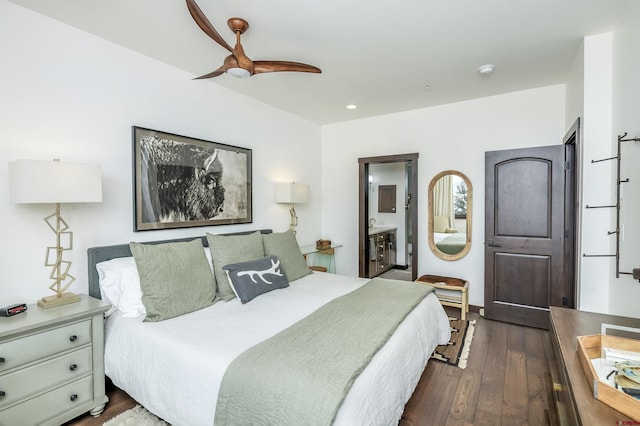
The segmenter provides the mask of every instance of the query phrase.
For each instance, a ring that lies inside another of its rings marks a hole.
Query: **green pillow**
[[[154,245],[131,242],[130,247],[137,266],[142,294],[142,302],[146,310],[145,321],[160,321],[204,308],[212,304],[215,296],[216,288],[216,282],[210,268],[200,238],[189,242],[181,242],[158,244]]]
[[[288,281],[293,281],[304,276],[308,275],[311,271],[304,257],[296,240],[295,235],[292,230],[281,233],[264,234],[262,237],[266,256],[274,255],[280,259],[283,269]]]
[[[228,280],[227,274],[222,268],[227,265],[255,260],[265,257],[261,233],[258,231],[245,235],[232,235],[226,236],[220,235],[206,234],[211,254],[215,276],[217,283],[217,293],[216,297],[228,301],[232,299],[236,296]]]

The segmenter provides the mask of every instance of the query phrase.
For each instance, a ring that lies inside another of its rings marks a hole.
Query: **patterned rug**
[[[449,343],[445,345],[438,345],[430,358],[449,364],[454,365],[462,369],[466,368],[468,358],[475,328],[476,321],[463,320],[459,320],[455,318],[449,318],[451,326],[451,339]]]

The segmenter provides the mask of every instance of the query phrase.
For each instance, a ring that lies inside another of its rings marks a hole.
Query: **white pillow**
[[[146,310],[142,302],[142,293],[137,266],[133,257],[124,257],[102,262],[95,265],[99,276],[99,284],[102,300],[112,305],[112,308],[107,312],[107,316],[117,310],[122,313],[124,317],[134,317],[142,315],[146,315]],[[205,246],[204,251],[209,263],[210,267],[213,273],[213,268],[210,250]]]
[[[114,307],[107,314],[113,313],[114,308],[121,312],[124,317],[136,317],[142,315],[146,315],[146,311],[142,301],[142,294],[139,275],[135,261],[133,257],[125,257],[114,259],[96,264],[97,269],[102,300],[111,304]]]
[[[213,274],[214,272],[212,257],[211,252],[209,248],[210,247],[204,247],[205,255],[207,258],[209,265],[210,268],[212,272]],[[215,278],[215,275],[214,276]]]

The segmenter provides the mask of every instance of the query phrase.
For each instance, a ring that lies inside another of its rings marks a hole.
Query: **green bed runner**
[[[215,416],[215,425],[331,425],[341,404],[354,381],[407,315],[432,291],[432,287],[410,282],[374,278],[361,287],[320,307],[317,311],[267,340],[258,344],[239,355],[231,364],[225,373],[219,394]]]

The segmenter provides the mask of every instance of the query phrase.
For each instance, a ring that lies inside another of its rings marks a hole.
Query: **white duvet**
[[[368,280],[325,273],[314,273],[290,283],[290,287],[264,294],[244,305],[236,299],[228,302],[219,302],[210,307],[168,320],[153,323],[142,321],[143,317],[126,318],[114,312],[106,321],[105,371],[115,385],[124,390],[145,408],[173,425],[213,425],[218,392],[225,370],[235,357],[245,350],[284,329],[328,302],[361,286]],[[337,415],[335,425],[386,425],[397,424],[435,346],[447,342],[450,336],[449,321],[436,297],[431,293],[410,313],[387,343],[373,358],[369,365],[355,381]]]

